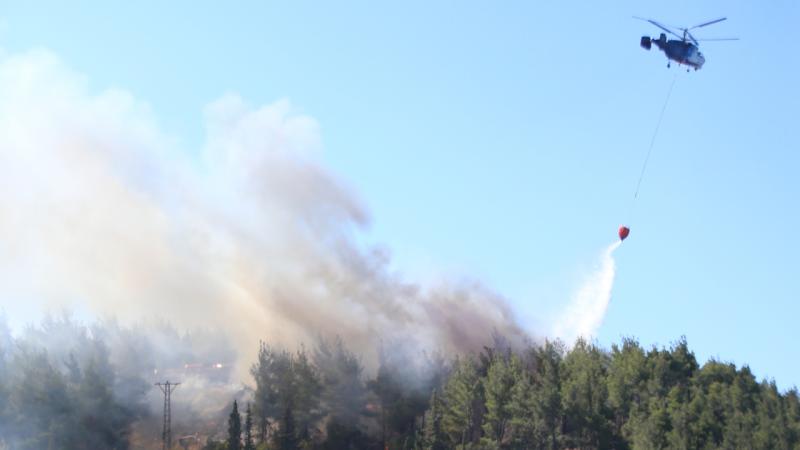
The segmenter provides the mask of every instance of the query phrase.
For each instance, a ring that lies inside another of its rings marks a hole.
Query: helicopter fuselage
[[[670,40],[666,40],[666,35],[662,33],[659,39],[655,39],[649,40],[665,53],[668,59],[687,66],[692,67],[696,70],[700,69],[705,62],[705,58],[699,50],[697,46],[690,42],[676,39]]]

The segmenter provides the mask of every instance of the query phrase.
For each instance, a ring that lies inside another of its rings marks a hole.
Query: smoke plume
[[[593,337],[603,322],[610,301],[616,270],[616,265],[612,254],[620,245],[622,241],[617,241],[606,248],[601,255],[599,263],[589,275],[575,294],[559,320],[557,320],[554,329],[554,335],[570,344],[580,337],[589,339]]]
[[[411,338],[425,346],[454,352],[479,348],[495,331],[514,340],[527,339],[503,298],[477,283],[457,281],[427,287],[405,280],[391,270],[387,252],[358,244],[355,236],[369,224],[369,214],[351,189],[317,162],[321,146],[319,126],[313,118],[295,112],[287,100],[253,108],[234,93],[212,102],[204,111],[206,139],[201,148],[184,148],[181,140],[162,131],[146,105],[124,90],[89,91],[85,78],[66,68],[48,51],[36,51],[23,54],[0,56],[0,235],[0,296],[4,305],[22,301],[42,306],[77,305],[98,315],[130,320],[146,317],[161,317],[181,327],[224,327],[242,355],[253,355],[260,339],[289,346],[312,340],[319,334],[339,335],[357,350],[373,352],[381,338]],[[580,319],[581,331],[596,326],[596,319]]]

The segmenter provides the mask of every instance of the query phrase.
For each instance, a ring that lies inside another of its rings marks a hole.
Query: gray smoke
[[[30,325],[13,336],[6,326],[5,318],[0,315],[0,448],[44,448],[48,446],[58,448],[157,448],[161,430],[161,412],[163,397],[153,383],[169,380],[181,382],[172,399],[173,426],[176,436],[192,433],[214,434],[223,428],[229,404],[234,399],[247,401],[249,391],[241,384],[229,380],[237,353],[221,332],[210,330],[179,331],[164,322],[123,326],[115,321],[100,321],[86,325],[65,314],[45,316],[40,323]]]
[[[501,296],[475,282],[457,280],[424,287],[392,272],[386,251],[357,244],[358,233],[369,224],[369,214],[350,188],[318,163],[321,146],[319,127],[313,118],[295,112],[287,100],[252,108],[236,95],[226,95],[205,109],[206,140],[202,148],[183,148],[181,140],[162,131],[146,105],[120,89],[93,93],[82,76],[64,67],[52,53],[37,51],[0,57],[0,235],[0,298],[6,307],[17,301],[33,302],[43,308],[64,305],[87,309],[98,317],[112,316],[128,322],[150,317],[163,318],[182,328],[209,327],[226,329],[243,359],[239,369],[247,368],[260,339],[290,347],[300,342],[312,342],[317,335],[340,335],[354,351],[373,355],[380,339],[412,339],[425,347],[447,351],[472,351],[489,341],[494,331],[518,342],[527,338]]]

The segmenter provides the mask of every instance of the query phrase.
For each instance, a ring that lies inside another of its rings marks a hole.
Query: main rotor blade
[[[726,20],[726,17],[725,17],[718,19],[714,20],[694,26],[688,29],[693,29],[703,27],[720,22]]]
[[[703,42],[706,41],[736,41],[741,40],[738,38],[709,38],[705,39],[699,39],[697,40]]]
[[[683,37],[682,37],[671,30],[665,26],[651,19],[647,19],[635,16],[633,18],[645,21],[650,23],[675,36],[683,40]]]
[[[687,29],[685,30],[684,30],[686,35],[687,35],[696,46],[699,45],[697,39],[695,39],[693,35]]]

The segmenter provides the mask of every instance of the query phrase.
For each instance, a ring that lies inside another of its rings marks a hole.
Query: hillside
[[[246,407],[252,407],[252,435],[259,448],[539,448],[543,449],[600,448],[798,448],[800,444],[800,400],[796,389],[780,392],[773,381],[758,381],[748,368],[714,360],[699,364],[684,338],[665,348],[643,348],[635,339],[627,339],[607,350],[580,339],[571,347],[549,341],[516,349],[499,335],[482,352],[465,355],[446,355],[422,351],[404,342],[375,341],[377,356],[354,354],[342,339],[320,340],[312,346],[289,351],[263,343],[244,384],[232,381],[240,376],[220,362],[205,366],[200,362],[237,354],[220,338],[207,333],[181,334],[167,328],[124,328],[113,322],[84,326],[64,317],[51,319],[16,336],[0,332],[0,443],[14,449],[69,448],[160,448],[163,398],[151,382],[159,376],[157,367],[183,367],[161,372],[184,382],[172,396],[173,443],[177,446],[181,436],[188,448],[227,448],[213,440],[226,441],[232,402],[238,400],[244,429]],[[365,362],[375,359],[375,369],[365,369]]]

